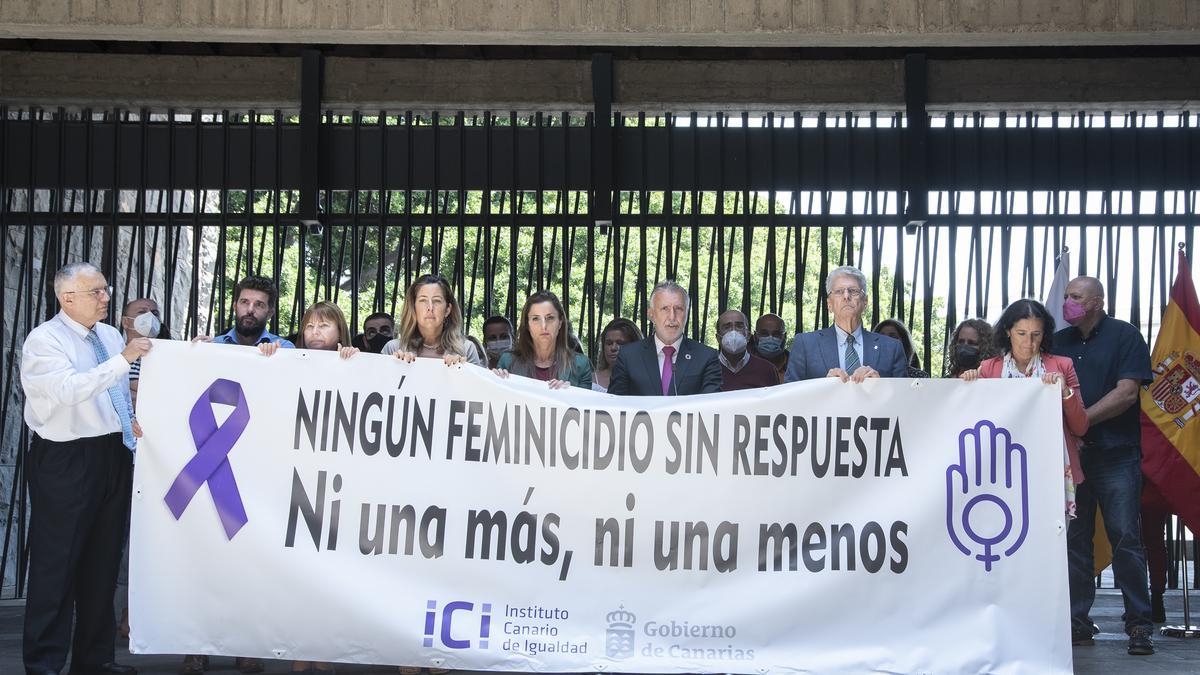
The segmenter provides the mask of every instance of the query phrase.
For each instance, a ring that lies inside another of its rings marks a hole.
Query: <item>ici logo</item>
[[[442,646],[452,649],[469,649],[473,647],[487,650],[490,633],[491,603],[477,604],[471,602],[458,600],[444,603],[440,608],[436,600],[428,600],[425,616],[423,647],[433,647],[436,640]]]

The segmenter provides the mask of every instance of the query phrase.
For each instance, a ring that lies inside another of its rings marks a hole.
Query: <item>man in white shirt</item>
[[[72,648],[72,674],[134,675],[134,668],[114,663],[115,626],[113,600],[131,490],[132,450],[141,431],[132,414],[128,382],[129,364],[149,351],[152,343],[144,337],[125,342],[118,329],[101,322],[108,314],[111,291],[103,274],[90,263],[73,263],[60,269],[54,278],[54,290],[62,309],[55,317],[35,328],[23,342],[20,380],[25,394],[24,420],[34,435],[28,465],[31,507],[29,576],[24,629],[23,655],[27,675],[59,674]],[[76,624],[72,639],[72,613]]]

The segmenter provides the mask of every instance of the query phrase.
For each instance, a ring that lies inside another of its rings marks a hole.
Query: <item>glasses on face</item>
[[[864,292],[860,289],[856,287],[850,287],[848,288],[836,289],[830,292],[830,296],[840,296],[849,299],[856,299],[863,296]]]
[[[63,294],[90,294],[93,298],[98,299],[102,295],[105,297],[111,297],[113,290],[112,286],[105,286],[86,290],[68,291]]]

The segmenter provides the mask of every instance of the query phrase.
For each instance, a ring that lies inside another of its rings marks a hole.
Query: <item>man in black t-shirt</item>
[[[1150,636],[1152,628],[1145,553],[1140,537],[1139,522],[1141,482],[1140,409],[1138,405],[1140,386],[1153,380],[1148,346],[1136,327],[1107,315],[1104,309],[1104,288],[1096,278],[1078,277],[1067,285],[1063,316],[1072,325],[1055,333],[1053,352],[1073,359],[1090,425],[1079,451],[1084,480],[1077,487],[1077,516],[1068,527],[1068,553],[1073,645],[1093,644],[1090,611],[1095,597],[1093,543],[1096,507],[1100,508],[1113,553],[1113,573],[1124,599],[1126,633],[1130,635],[1128,654],[1149,655],[1155,651]]]

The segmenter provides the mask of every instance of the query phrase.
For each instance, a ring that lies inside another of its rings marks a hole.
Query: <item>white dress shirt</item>
[[[660,375],[660,379],[663,372],[665,360],[665,355],[662,349],[669,344],[662,342],[656,334],[655,337],[656,351]],[[672,366],[676,363],[679,357],[679,353],[683,337],[681,335],[676,341],[670,344],[675,350],[672,356]]]
[[[94,347],[87,339],[89,330],[60,311],[55,317],[36,327],[26,338],[23,345],[20,378],[25,395],[24,420],[31,430],[44,439],[61,442],[122,432],[121,423],[106,389],[115,384],[121,386],[128,397],[128,376],[130,365],[121,354],[126,344],[119,331],[110,325],[99,322],[93,327],[110,357],[98,365]]]

